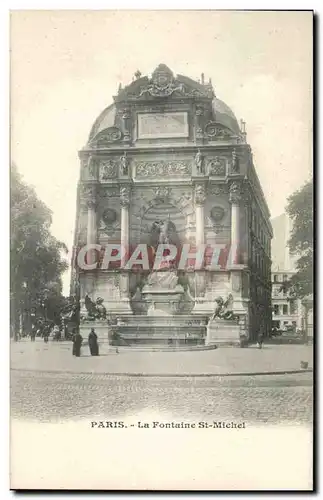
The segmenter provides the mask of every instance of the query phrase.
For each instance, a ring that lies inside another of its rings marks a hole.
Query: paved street
[[[11,344],[11,368],[29,370],[96,373],[126,374],[169,375],[185,375],[251,373],[256,373],[299,370],[301,361],[307,361],[309,369],[313,367],[312,358],[313,350],[311,346],[299,345],[265,345],[263,349],[259,350],[254,346],[243,349],[237,348],[222,348],[207,351],[169,352],[142,352],[119,348],[119,354],[117,354],[115,348],[111,347],[109,352],[103,353],[98,357],[90,357],[88,345],[83,347],[80,359],[72,356],[72,342],[52,343],[45,344],[39,339],[34,343],[27,340]]]
[[[161,415],[165,413],[179,419],[210,419],[241,420],[252,423],[290,424],[311,422],[312,402],[311,374],[241,377],[176,378],[160,377],[145,378],[139,377],[122,377],[94,374],[72,374],[19,371],[13,370],[11,381],[11,404],[13,417],[46,422],[56,422],[62,419],[76,419],[83,418],[108,420],[137,414],[143,411],[153,411]]]
[[[74,358],[71,353],[71,343],[51,343],[47,345],[39,340],[33,343],[27,341],[12,344],[11,357],[11,404],[13,417],[48,422],[79,418],[102,419],[123,418],[128,415],[135,415],[143,411],[154,411],[159,414],[167,413],[178,419],[210,418],[214,419],[239,420],[255,423],[310,423],[312,416],[312,374],[299,371],[293,374],[260,375],[248,376],[242,374],[253,372],[272,372],[286,370],[300,370],[300,360],[306,360],[312,368],[312,348],[307,346],[267,346],[261,351],[254,349],[225,348],[212,351],[186,352],[132,352],[126,351],[116,354],[114,350],[102,357],[90,357],[85,346],[82,358]],[[128,372],[134,376],[121,375]],[[218,374],[231,374],[224,377]]]

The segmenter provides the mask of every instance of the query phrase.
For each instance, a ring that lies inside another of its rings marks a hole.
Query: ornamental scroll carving
[[[99,175],[100,181],[104,181],[115,178],[118,176],[118,162],[114,160],[105,160],[100,162],[100,166]]]
[[[227,194],[228,192],[228,190],[227,185],[220,185],[216,184],[214,185],[210,185],[208,189],[209,194],[212,195],[219,196],[217,195]]]
[[[192,162],[177,160],[179,161],[161,161],[155,162],[139,162],[135,163],[136,177],[140,178],[159,177],[171,176],[176,177],[182,177],[187,176],[191,174],[192,166]]]
[[[107,198],[105,197],[112,198],[119,198],[119,189],[117,188],[106,186],[101,185],[100,187],[99,185],[99,197],[102,198]]]
[[[156,201],[163,202],[164,202],[170,198],[172,193],[172,189],[170,187],[164,186],[158,186],[153,189]]]
[[[207,97],[211,98],[215,95],[211,84],[202,86],[196,83],[196,87],[190,88],[179,80],[175,78],[171,70],[165,64],[160,64],[153,73],[151,79],[144,78],[140,78],[124,89],[120,88],[116,101],[130,100],[147,99],[147,97],[156,98],[164,98],[169,97],[175,94],[181,97]]]
[[[219,140],[223,141],[227,140],[238,139],[238,136],[233,133],[227,128],[222,127],[216,124],[216,122],[211,121],[206,124],[205,129],[205,133],[208,138],[212,140]]]
[[[208,165],[209,175],[212,176],[224,176],[226,173],[226,160],[227,159],[223,158],[216,157],[210,160],[209,159]]]
[[[100,132],[100,134],[91,141],[91,146],[100,147],[108,146],[119,141],[121,141],[122,137],[122,133],[120,129],[116,127],[110,127]]]

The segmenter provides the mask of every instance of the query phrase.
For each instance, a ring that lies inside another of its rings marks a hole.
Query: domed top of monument
[[[174,75],[170,68],[164,64],[159,64],[152,74],[150,79],[148,76],[142,76],[139,70],[135,73],[132,83],[123,88],[120,84],[117,95],[114,98],[114,103],[104,109],[95,122],[90,132],[89,141],[91,141],[100,133],[106,129],[117,127],[118,123],[118,116],[124,112],[124,108],[128,108],[134,106],[137,110],[139,105],[149,105],[153,104],[157,106],[174,104],[174,111],[176,103],[182,104],[186,102],[195,103],[210,103],[209,112],[209,121],[217,125],[223,126],[228,129],[234,134],[240,135],[241,133],[236,117],[230,108],[222,101],[215,96],[211,80],[206,83],[204,80],[204,74],[201,75],[201,80],[197,81],[182,75]]]

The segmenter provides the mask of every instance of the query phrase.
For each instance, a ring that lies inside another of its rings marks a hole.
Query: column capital
[[[241,184],[238,182],[233,182],[230,184],[229,191],[229,202],[233,204],[239,204],[242,198],[241,189]]]
[[[97,205],[97,189],[96,185],[82,185],[81,190],[81,204],[82,204],[88,208],[90,208],[95,209]]]
[[[206,189],[205,185],[200,183],[195,185],[194,193],[195,197],[195,204],[198,206],[203,206],[206,200]]]
[[[120,202],[122,207],[128,207],[130,203],[131,187],[126,185],[120,187]]]

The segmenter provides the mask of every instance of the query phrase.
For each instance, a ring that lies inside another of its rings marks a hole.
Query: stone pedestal
[[[177,285],[174,289],[157,289],[147,286],[143,287],[142,294],[143,299],[148,305],[147,316],[172,316],[177,314],[179,310],[179,305],[182,299],[184,294],[184,290],[181,285]]]
[[[207,332],[205,344],[209,346],[210,345],[215,345],[240,346],[240,326],[237,321],[231,320],[226,320],[217,318],[210,321],[207,327]]]

